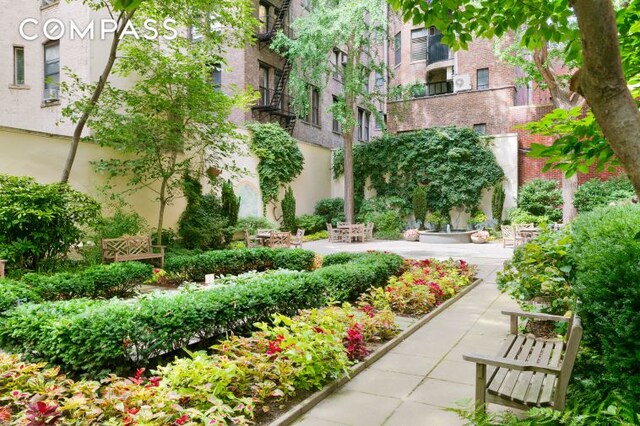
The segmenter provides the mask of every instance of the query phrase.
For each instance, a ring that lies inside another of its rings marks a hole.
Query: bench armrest
[[[471,354],[462,356],[464,360],[481,364],[521,371],[530,371],[543,373],[547,374],[558,375],[561,371],[560,367],[549,366],[525,362],[502,357],[492,357],[476,354]]]
[[[501,312],[502,314],[510,316],[510,334],[518,334],[518,318],[520,317],[543,320],[561,322],[570,322],[572,318],[568,318],[563,316],[540,313],[536,313],[520,311],[505,311],[507,310]]]
[[[167,247],[164,245],[151,245],[152,250],[153,249],[156,248],[160,249],[160,252],[163,253],[164,253],[164,249]]]

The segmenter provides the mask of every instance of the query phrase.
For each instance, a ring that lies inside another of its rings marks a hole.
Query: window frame
[[[476,70],[476,89],[479,90],[486,90],[490,88],[490,75],[489,68],[487,67],[485,68],[480,68]],[[480,84],[480,81],[481,73],[485,73],[486,71],[486,83]]]
[[[312,86],[310,90],[310,106],[309,123],[317,127],[321,127],[320,106],[320,90],[316,87]]]
[[[48,89],[49,90],[55,89],[59,91],[61,74],[61,69],[60,40],[55,40],[53,41],[49,41],[43,45],[43,56],[44,62],[43,73],[44,93],[46,94]],[[55,46],[57,47],[57,59],[53,60],[47,60],[47,50]],[[48,73],[48,67],[53,64],[57,64],[57,72],[53,73]],[[53,83],[48,83],[47,80],[52,76],[57,76],[57,81]],[[50,97],[45,97],[44,101],[51,100],[58,100],[58,97]]]
[[[481,135],[486,135],[487,133],[487,123],[477,123],[472,126],[473,131]]]
[[[332,118],[332,133],[341,135],[342,133],[341,127],[341,123],[333,117]],[[338,101],[338,97],[334,95],[333,97],[332,95],[332,104],[336,104]]]
[[[427,61],[429,41],[429,32],[430,32],[428,28],[417,28],[411,30],[411,43],[410,50],[411,62],[425,62]],[[419,37],[414,37],[414,33],[415,34],[419,32],[424,33]],[[421,51],[416,52],[417,48],[421,44],[422,46]]]
[[[271,67],[263,63],[259,62],[259,91],[261,96],[260,101],[262,106],[266,106],[270,104],[270,81]],[[262,72],[265,71],[265,73]]]
[[[358,108],[357,127],[357,140],[362,142],[366,142],[370,141],[371,132],[370,129],[370,123],[371,113],[365,109],[362,108]]]
[[[25,55],[25,46],[13,46],[13,85],[21,87],[26,85]],[[19,51],[21,52],[21,61],[22,71],[21,69],[22,77],[22,81],[19,80],[19,64],[17,52]]]
[[[402,32],[400,31],[394,35],[394,66],[398,66],[401,64],[402,60]]]

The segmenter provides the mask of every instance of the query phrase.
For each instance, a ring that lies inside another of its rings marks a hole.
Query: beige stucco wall
[[[55,136],[49,136],[44,134],[4,128],[0,127],[0,173],[18,176],[32,176],[40,183],[51,183],[59,181],[62,170],[68,151],[70,141],[69,137]],[[99,193],[98,188],[106,183],[105,178],[95,173],[90,161],[108,158],[112,158],[119,155],[113,151],[92,144],[82,143],[79,148],[74,167],[71,174],[70,183],[74,188],[97,198],[101,203],[106,201],[104,196]],[[147,190],[140,190],[126,199],[148,222],[152,226],[157,223],[158,206],[154,192]],[[179,199],[165,211],[165,227],[174,226],[185,205],[184,200]],[[120,184],[115,187],[121,190],[125,187]]]

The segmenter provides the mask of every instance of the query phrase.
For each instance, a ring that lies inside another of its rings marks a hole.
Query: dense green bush
[[[526,224],[533,223],[538,226],[548,224],[550,221],[549,217],[545,216],[538,216],[530,213],[520,208],[512,208],[508,210],[507,217],[511,224]]]
[[[225,181],[222,186],[221,195],[222,211],[223,215],[227,220],[228,226],[233,227],[237,224],[238,220],[238,216],[240,207],[240,198],[236,196],[234,191],[233,186],[230,181]]]
[[[282,230],[294,233],[297,231],[296,220],[296,201],[292,190],[290,186],[285,192],[285,194],[281,203],[282,215]]]
[[[571,281],[573,274],[573,268],[568,252],[572,239],[566,228],[558,232],[546,231],[527,244],[519,246],[515,251],[512,260],[508,263],[503,272],[498,273],[497,281],[499,289],[510,294],[525,310],[530,311],[534,310],[549,313],[563,315],[574,308],[574,297],[571,285]]]
[[[622,176],[603,181],[597,179],[593,179],[580,186],[576,192],[574,198],[574,206],[580,213],[590,211],[597,207],[604,206],[616,201],[627,199],[631,199],[635,194],[634,189],[629,179]]]
[[[152,265],[136,262],[119,262],[111,264],[93,266],[76,273],[68,272],[46,275],[33,273],[27,274],[22,278],[24,284],[38,294],[43,300],[61,300],[86,297],[93,299],[119,297],[129,297],[136,294],[141,284],[151,278],[153,269]]]
[[[344,211],[344,199],[340,198],[328,198],[319,200],[316,204],[314,214],[320,216],[324,218],[325,223],[331,223],[335,225],[337,221],[338,222],[345,220]]]
[[[296,219],[297,223],[297,227],[305,230],[305,234],[308,235],[317,233],[326,230],[326,225],[325,218],[321,216],[315,215],[310,215],[307,214],[300,216]]]
[[[495,184],[493,189],[492,200],[492,213],[493,219],[500,223],[502,220],[505,198],[506,195],[504,187],[503,182],[499,182]]]
[[[517,200],[518,208],[534,216],[544,216],[553,222],[560,222],[562,219],[562,194],[558,186],[558,182],[554,180],[537,179],[533,179],[522,186],[519,191]]]
[[[276,225],[264,217],[244,217],[239,219],[234,229],[238,231],[247,231],[251,234],[255,234],[258,229],[276,229]]]
[[[178,222],[178,233],[182,239],[182,245],[187,248],[221,249],[229,238],[231,229],[228,225],[228,220],[224,215],[220,199],[214,194],[202,194],[202,186],[199,180],[190,176],[186,176],[183,181],[184,191],[187,201],[187,205]]]
[[[24,283],[7,279],[2,279],[0,282],[0,315],[4,314],[4,312],[20,304],[42,301],[41,297],[34,291],[26,286]]]
[[[261,271],[278,268],[303,271],[312,269],[315,253],[307,250],[274,249],[266,248],[254,248],[256,249],[224,250],[209,251],[196,255],[191,254],[168,256],[165,263],[165,270],[179,275],[188,280],[203,282],[206,274],[227,275],[235,275],[254,270]]]
[[[233,284],[198,290],[144,297],[137,300],[124,300],[95,301],[83,299],[39,304],[21,305],[10,311],[0,325],[0,345],[5,349],[18,351],[34,359],[40,359],[62,366],[65,370],[101,377],[107,372],[146,364],[150,359],[185,346],[194,340],[242,330],[246,325],[261,321],[268,321],[273,313],[292,315],[300,309],[325,305],[331,301],[354,300],[359,294],[356,289],[366,290],[371,285],[384,285],[390,276],[399,272],[403,262],[399,256],[384,254],[361,254],[338,262],[329,258],[329,266],[310,273],[285,271],[275,272]]]
[[[580,215],[572,225],[574,241],[570,255],[576,267],[574,291],[579,301],[577,310],[582,319],[584,328],[584,345],[589,349],[583,360],[590,359],[593,364],[585,373],[596,389],[616,389],[633,401],[640,401],[640,341],[638,333],[640,329],[640,237],[640,207],[631,205],[596,209],[589,213]]]
[[[404,217],[410,214],[410,208],[405,200],[398,197],[374,197],[369,199],[363,200],[357,219],[360,223],[368,223],[370,222],[374,224],[374,231],[377,238],[386,239],[398,239],[402,238],[401,232],[405,229],[405,222]]]
[[[82,235],[81,228],[93,224],[99,215],[100,207],[94,200],[64,184],[39,184],[33,178],[0,175],[0,258],[8,259],[10,268],[34,270],[51,268],[70,249],[71,245],[79,243]]]

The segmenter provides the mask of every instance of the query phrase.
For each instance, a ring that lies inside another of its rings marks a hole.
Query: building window
[[[214,88],[218,91],[221,91],[222,87],[222,73],[221,66],[218,64],[212,66],[211,75],[211,83]]]
[[[259,83],[260,101],[260,105],[265,106],[269,105],[270,95],[269,86],[270,88],[269,81],[269,68],[261,64],[259,67],[260,78]]]
[[[394,52],[395,64],[396,66],[400,64],[401,62],[401,32],[400,32],[395,35],[394,40]]]
[[[487,127],[486,123],[479,123],[473,125],[473,130],[477,133],[482,135],[486,135]]]
[[[332,130],[334,133],[341,134],[341,129],[340,122],[334,118],[333,117],[332,124]],[[332,101],[334,105],[338,103],[338,99],[336,96],[332,96]],[[334,111],[334,115],[335,117],[335,113]]]
[[[25,72],[24,51],[24,47],[14,46],[13,50],[14,62],[14,79],[13,84],[17,86],[21,86],[25,84]]]
[[[263,34],[268,32],[270,28],[270,12],[271,8],[269,4],[261,2],[259,5],[258,11],[259,29],[259,34]]]
[[[416,29],[411,31],[411,61],[426,61],[427,57],[428,43],[428,31],[425,27],[420,29]]]
[[[375,81],[375,85],[376,89],[379,89],[383,87],[385,83],[385,79],[383,74],[379,72],[376,72]]]
[[[55,4],[59,3],[59,0],[42,0],[41,3],[41,7],[46,7]]]
[[[358,126],[357,130],[358,140],[361,141],[370,141],[370,113],[364,109],[358,108],[358,120],[357,124]]]
[[[342,81],[342,77],[344,73],[344,69],[346,65],[346,60],[345,56],[343,52],[337,49],[333,50],[333,59],[335,66],[333,73],[333,77],[338,81]]]
[[[317,88],[313,87],[311,90],[311,102],[310,119],[310,123],[317,126],[320,126],[320,93]]]
[[[44,74],[45,100],[57,100],[59,97],[58,93],[60,80],[60,47],[59,42],[50,42],[44,45]]]
[[[379,111],[375,118],[375,129],[378,130],[383,130],[386,126],[387,116],[383,111]]]
[[[487,68],[477,69],[477,89],[479,90],[488,89],[489,87],[489,69]]]

